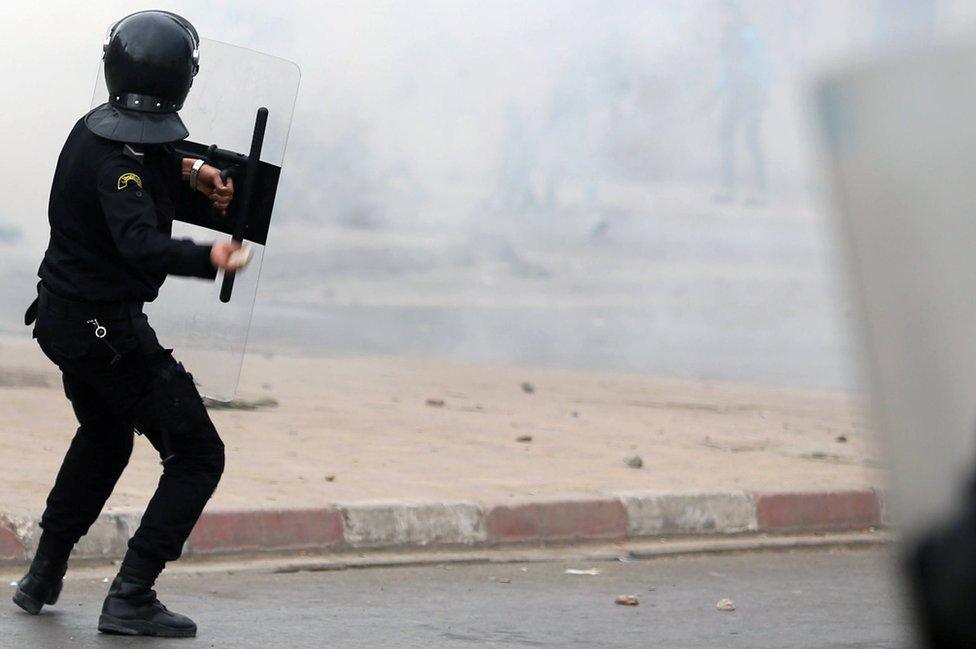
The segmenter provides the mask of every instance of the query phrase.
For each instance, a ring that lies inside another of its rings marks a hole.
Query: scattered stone
[[[578,411],[572,411],[570,415],[574,418],[579,418],[580,414]]]
[[[615,604],[625,606],[639,606],[639,601],[636,595],[620,595],[615,598]]]
[[[805,453],[798,454],[801,459],[822,461],[835,462],[843,462],[844,458],[840,455],[818,451]]]
[[[335,474],[327,474],[325,477],[325,481],[328,482],[333,482],[337,479]]]
[[[732,600],[727,598],[723,598],[718,601],[716,605],[716,609],[720,611],[731,612],[737,610]]]
[[[500,583],[505,584],[511,583],[511,579],[507,577],[502,577],[498,579],[499,584]]]
[[[516,441],[520,443],[530,443],[533,441],[533,437],[530,435],[521,435],[516,438]]]
[[[843,435],[840,435],[835,438],[836,443],[846,443],[848,440],[847,436]]]
[[[438,399],[430,398],[426,400],[426,405],[432,407],[442,407],[445,405],[445,401],[442,399]]]
[[[535,391],[533,384],[528,382],[522,382],[521,387],[522,391],[527,394],[533,394]]]
[[[208,409],[215,410],[234,410],[251,411],[263,408],[277,407],[279,404],[276,399],[269,397],[263,397],[251,400],[241,399],[235,399],[228,401],[218,401],[205,396],[203,399],[204,404]]]
[[[627,466],[631,468],[638,469],[642,468],[643,464],[643,461],[640,455],[635,454],[632,454],[625,456],[624,461]]]

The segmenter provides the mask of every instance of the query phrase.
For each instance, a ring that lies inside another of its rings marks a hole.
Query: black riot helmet
[[[110,27],[103,46],[104,75],[109,94],[108,102],[93,110],[86,118],[86,125],[95,135],[122,142],[147,144],[173,142],[186,138],[188,131],[177,113],[182,107],[199,67],[199,38],[195,28],[185,19],[168,11],[148,10],[129,15]]]

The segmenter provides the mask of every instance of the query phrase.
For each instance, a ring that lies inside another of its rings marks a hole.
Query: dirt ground
[[[511,498],[640,490],[787,489],[881,486],[886,474],[861,396],[840,392],[770,388],[754,385],[659,379],[637,375],[560,371],[527,367],[468,365],[405,357],[302,357],[280,354],[248,354],[238,395],[245,400],[273,399],[278,404],[251,410],[218,409],[211,413],[228,449],[227,471],[211,506],[225,508],[309,507],[326,503],[386,499],[498,501]],[[76,426],[54,368],[27,338],[3,338],[0,347],[0,512],[38,513]],[[130,465],[108,505],[112,508],[142,508],[154,487],[161,469],[150,445],[140,438]],[[642,456],[643,468],[629,468],[623,459],[632,453]]]

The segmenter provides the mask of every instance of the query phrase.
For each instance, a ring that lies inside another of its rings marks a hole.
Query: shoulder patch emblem
[[[137,174],[129,172],[121,175],[118,180],[117,187],[120,191],[127,187],[130,182],[134,182],[138,187],[142,188],[143,184],[142,180]]]

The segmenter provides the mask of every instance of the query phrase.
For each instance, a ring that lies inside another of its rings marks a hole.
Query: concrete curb
[[[531,501],[489,506],[484,513],[488,532],[488,541],[494,544],[518,542],[565,542],[581,540],[611,540],[625,538],[627,530],[627,513],[623,502],[617,498]]]
[[[21,561],[27,557],[27,551],[25,545],[17,531],[15,524],[8,516],[0,515],[0,562]]]
[[[592,541],[613,541],[683,536],[717,536],[749,533],[798,534],[866,530],[882,526],[885,494],[876,490],[844,490],[824,492],[755,493],[740,491],[671,493],[627,492],[604,497],[569,497],[561,499],[523,500],[500,503],[379,501],[332,505],[314,509],[205,512],[184,548],[186,557],[297,550],[341,551],[363,549],[403,551],[426,547],[483,547]],[[127,541],[138,525],[138,513],[115,512],[102,515],[76,549],[73,557],[84,559],[118,559],[124,554]],[[0,514],[0,563],[23,563],[34,553],[39,535],[37,520]]]

